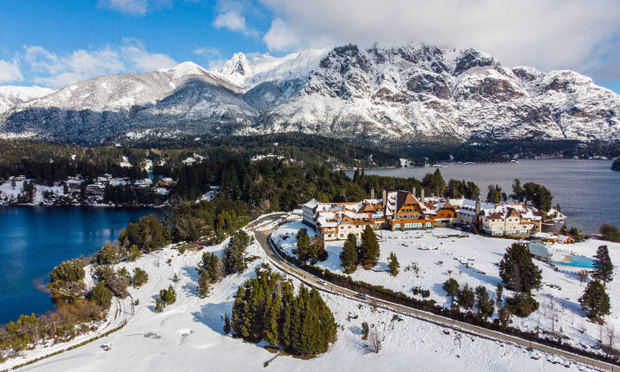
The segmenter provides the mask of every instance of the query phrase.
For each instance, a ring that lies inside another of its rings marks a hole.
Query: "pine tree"
[[[542,276],[541,270],[533,262],[526,245],[519,243],[514,243],[507,250],[500,264],[500,276],[507,287],[519,292],[531,293],[531,290],[540,288]]]
[[[380,254],[380,250],[377,238],[374,232],[371,227],[367,225],[364,230],[362,234],[362,243],[361,243],[359,259],[360,259],[362,265],[366,267],[370,267],[374,266],[378,262]]]
[[[245,328],[243,320],[245,315],[245,303],[244,299],[245,295],[245,286],[240,286],[237,290],[234,301],[232,314],[231,321],[231,326],[234,332],[238,336],[243,337],[248,333]]]
[[[282,309],[279,322],[280,326],[280,345],[291,345],[291,325],[292,319],[292,303],[294,299],[292,284],[289,282],[285,282],[282,286]]]
[[[458,292],[457,297],[457,302],[459,306],[465,309],[471,309],[474,305],[475,298],[474,293],[469,286],[467,284]]]
[[[605,315],[610,314],[610,300],[608,295],[605,291],[605,287],[597,280],[589,282],[582,297],[578,300],[583,310],[587,312],[590,317],[595,318]]]
[[[503,300],[503,285],[500,283],[498,283],[496,287],[496,302],[499,307],[501,307]]]
[[[605,240],[615,242],[620,242],[620,232],[619,232],[617,227],[614,225],[610,223],[605,223],[601,225],[599,229],[603,240]]]
[[[343,246],[343,250],[340,254],[341,265],[343,268],[345,273],[351,273],[355,271],[357,266],[358,260],[358,254],[356,244],[356,239],[355,235],[351,233],[348,236]]]
[[[454,301],[454,297],[458,294],[459,290],[459,283],[453,278],[451,278],[444,282],[443,287],[442,287],[448,296],[452,297]]]
[[[398,260],[396,256],[393,252],[391,252],[388,260],[388,264],[390,273],[392,276],[396,276],[398,274],[400,266]]]
[[[605,245],[601,245],[603,246],[599,246],[595,255],[596,260],[594,264],[594,269],[593,278],[600,280],[604,283],[610,282],[613,278],[613,265],[611,262],[608,251],[608,247]]]
[[[278,334],[279,330],[278,323],[278,318],[281,311],[281,298],[279,293],[275,293],[269,298],[266,307],[265,305],[264,326],[264,339],[272,345],[274,346],[278,346],[279,342]]]
[[[310,241],[309,242],[309,237],[307,233],[307,229],[303,228],[298,231],[296,236],[297,240],[297,245],[296,252],[298,256],[301,260],[305,261],[309,259],[309,254],[308,250]]]
[[[479,316],[485,319],[489,317],[493,314],[494,310],[494,304],[488,293],[488,292],[484,286],[481,285],[477,287],[475,291],[478,310]]]
[[[224,315],[224,323],[223,330],[224,334],[229,334],[231,331],[231,324],[230,319],[227,312]]]
[[[513,181],[512,187],[513,193],[511,196],[511,198],[518,202],[523,202],[525,199],[525,191],[521,185],[521,181],[517,178],[516,177]]]

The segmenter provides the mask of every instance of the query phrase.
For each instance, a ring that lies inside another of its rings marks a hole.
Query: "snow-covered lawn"
[[[204,251],[211,251],[221,255],[226,243],[222,243],[200,252],[189,251],[182,255],[170,247],[139,259],[134,263],[123,264],[132,272],[137,265],[149,273],[149,282],[141,288],[129,290],[139,302],[135,309],[135,315],[124,328],[108,337],[74,350],[47,359],[23,369],[46,371],[192,371],[237,371],[262,370],[264,363],[275,355],[261,347],[223,334],[221,314],[231,312],[235,289],[248,278],[255,275],[254,269],[268,260],[257,243],[247,249],[247,256],[258,256],[243,274],[230,276],[213,286],[211,296],[200,300],[195,290],[198,277],[195,267]],[[334,295],[322,294],[339,324],[338,339],[328,352],[310,360],[297,359],[290,356],[279,356],[269,364],[269,369],[281,371],[299,370],[308,371],[329,370],[338,371],[361,370],[421,370],[438,371],[451,369],[466,370],[567,370],[563,365],[566,361],[513,346],[454,332],[419,320],[403,316],[399,319],[390,311],[372,309],[355,301]],[[382,350],[377,354],[367,351],[361,338],[361,325],[363,321],[378,328],[385,337]],[[155,295],[172,283],[177,293],[177,301],[159,314],[153,312]],[[100,346],[108,342],[112,348],[107,352]],[[176,283],[171,282],[175,272],[181,280]],[[572,363],[571,369],[583,368]],[[554,364],[548,360],[557,361],[562,364]]]
[[[494,297],[496,285],[501,282],[498,264],[506,250],[515,240],[479,236],[452,229],[440,228],[434,230],[398,232],[377,230],[381,251],[380,260],[373,270],[359,269],[351,275],[353,279],[379,285],[413,296],[412,288],[430,289],[430,297],[440,306],[450,307],[450,300],[442,288],[443,283],[451,276],[462,285],[468,284],[473,288],[483,284]],[[534,260],[542,270],[542,289],[533,292],[540,305],[539,309],[526,318],[513,317],[513,326],[526,330],[552,330],[552,316],[555,320],[555,330],[568,337],[563,340],[583,349],[595,350],[602,331],[601,326],[587,320],[577,301],[583,294],[586,284],[580,284],[576,272],[580,270],[560,266],[557,273],[550,265]],[[565,245],[561,247],[583,256],[592,257],[599,245],[608,245],[612,262],[616,269],[616,279],[607,285],[607,291],[610,296],[612,313],[605,318],[607,327],[614,327],[617,335],[620,330],[620,279],[618,275],[620,268],[620,244],[591,239],[581,243]],[[315,235],[312,230],[296,220],[283,225],[271,235],[275,242],[290,255],[296,244],[296,233],[301,228],[307,228],[310,236]],[[343,275],[339,257],[344,242],[325,242],[329,257],[325,262],[317,262],[318,266]],[[395,253],[400,264],[400,273],[394,277],[388,273],[388,257],[391,252]],[[510,290],[504,290],[504,298],[513,294]]]

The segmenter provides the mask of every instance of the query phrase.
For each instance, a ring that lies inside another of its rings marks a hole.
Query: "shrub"
[[[459,291],[460,286],[459,285],[459,284],[455,279],[451,278],[444,282],[443,287],[442,287],[447,294],[449,296],[453,298],[454,298]]]
[[[509,311],[513,314],[520,317],[526,317],[539,308],[539,305],[532,296],[527,294],[521,293],[506,299],[506,306]]]
[[[93,289],[91,295],[91,300],[104,308],[109,308],[112,299],[115,294],[103,283],[98,283]]]
[[[85,262],[81,259],[73,259],[75,260],[65,261],[55,267],[50,276],[50,282],[47,284],[51,291],[53,300],[56,302],[73,302],[79,297],[85,294],[86,288],[83,280],[85,276],[84,268]]]
[[[369,326],[367,322],[363,322],[361,326],[362,332],[362,339],[365,340],[368,338],[369,332]]]
[[[605,240],[613,242],[620,242],[620,233],[615,225],[609,223],[605,223],[600,226],[600,231],[602,239]]]
[[[134,275],[132,284],[134,288],[138,288],[147,283],[148,281],[148,273],[137,266],[134,270]]]
[[[474,293],[467,283],[458,293],[457,296],[457,301],[458,305],[464,309],[471,309],[474,305],[475,298]]]
[[[165,307],[175,302],[176,302],[176,293],[171,284],[167,289],[163,289],[159,291],[160,298],[156,298],[156,305],[154,309],[155,312],[159,313],[163,311]]]
[[[485,319],[489,317],[493,314],[494,310],[494,302],[490,297],[488,292],[484,286],[480,285],[475,290],[476,294],[476,298],[479,316]]]

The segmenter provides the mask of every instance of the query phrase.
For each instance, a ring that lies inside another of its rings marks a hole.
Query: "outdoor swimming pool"
[[[587,257],[575,255],[574,254],[571,258],[569,262],[561,262],[549,261],[550,264],[568,266],[574,267],[589,268],[594,268],[594,264],[596,260]]]

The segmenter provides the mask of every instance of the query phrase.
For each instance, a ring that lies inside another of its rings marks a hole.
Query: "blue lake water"
[[[610,170],[611,161],[599,160],[555,159],[526,159],[516,163],[461,164],[455,163],[447,163],[440,170],[447,183],[450,178],[475,182],[481,188],[481,198],[485,199],[488,186],[496,183],[509,195],[512,191],[512,180],[518,177],[523,183],[534,182],[546,186],[552,193],[555,202],[561,205],[563,213],[569,217],[567,225],[576,226],[588,232],[596,232],[602,223],[608,222],[620,227],[620,172]],[[413,177],[420,179],[430,172],[434,172],[436,168],[418,168],[367,169],[365,174],[373,174],[398,177]],[[352,175],[352,170],[346,173]]]
[[[108,241],[116,239],[121,229],[131,222],[135,222],[142,216],[154,212],[148,209],[77,208],[47,207],[0,207],[0,305],[0,324],[16,319],[21,313],[32,313],[41,314],[53,309],[50,296],[38,287],[45,285],[52,269],[64,260],[93,254]]]

